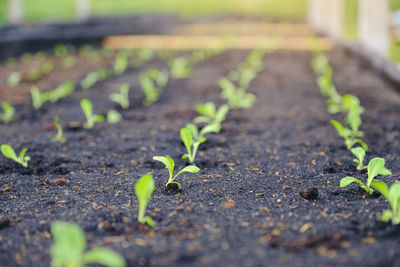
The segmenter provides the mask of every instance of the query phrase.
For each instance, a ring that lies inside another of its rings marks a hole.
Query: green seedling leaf
[[[32,86],[30,90],[32,99],[32,104],[34,108],[35,109],[37,110],[41,108],[42,105],[48,101],[50,96],[49,92],[41,92],[38,87],[34,86]]]
[[[358,183],[364,188],[365,188],[365,184],[359,180],[353,177],[348,177],[350,176],[346,177],[342,179],[341,179],[340,183],[340,187],[345,187],[349,185],[354,182]]]
[[[139,179],[135,186],[135,192],[139,202],[139,204],[138,221],[143,224],[148,223],[149,226],[153,227],[154,225],[154,221],[149,217],[145,217],[145,212],[148,202],[149,201],[154,190],[154,182],[152,176],[152,174],[146,174]],[[169,160],[167,160],[169,165]]]
[[[180,133],[181,138],[183,142],[187,152],[185,155],[185,156],[189,158],[189,162],[192,163],[194,159],[194,156],[192,152],[193,138],[193,136],[191,130],[188,128],[181,128]]]
[[[126,262],[124,258],[119,254],[115,252],[112,250],[105,248],[95,248],[85,253],[83,260],[85,264],[97,263],[105,266],[116,267],[124,267],[126,266]]]
[[[54,143],[55,142],[65,143],[67,141],[65,137],[63,135],[63,131],[62,127],[60,123],[60,120],[58,116],[55,116],[53,120],[54,125],[56,126],[57,132],[53,139]]]
[[[130,86],[128,83],[124,83],[121,87],[120,89],[120,93],[113,93],[109,95],[110,100],[118,104],[124,109],[128,109],[130,105],[129,100],[129,94]]]
[[[28,162],[32,159],[28,156],[25,156],[26,153],[28,149],[26,148],[22,149],[19,156],[18,157],[14,150],[11,146],[6,144],[2,144],[0,147],[0,150],[4,156],[10,159],[11,159],[25,167],[25,168],[28,167]]]
[[[85,98],[83,99],[82,99],[80,103],[81,107],[82,110],[85,115],[87,121],[86,122],[84,125],[85,128],[93,128],[94,124],[97,122],[102,122],[104,121],[104,117],[103,115],[93,114],[93,107],[91,101]]]
[[[169,174],[170,176],[168,181],[165,186],[167,187],[169,184],[173,183],[177,184],[178,188],[181,189],[181,185],[177,182],[174,181],[179,175],[185,172],[193,173],[197,173],[200,169],[194,165],[188,166],[184,168],[175,175],[172,174],[174,174],[174,170],[175,164],[172,158],[168,157],[170,156],[164,157],[158,156],[154,156],[153,159],[161,162],[165,165],[169,172]]]
[[[352,160],[358,164],[357,169],[357,170],[361,170],[366,168],[363,163],[366,152],[365,151],[362,147],[355,147],[357,148],[352,148],[351,151],[356,158],[356,159]]]
[[[115,75],[122,75],[126,71],[129,66],[129,63],[128,58],[126,54],[122,52],[119,52],[115,60],[113,71]]]
[[[0,113],[0,122],[4,122],[7,123],[16,120],[15,111],[14,107],[9,103],[5,101],[3,101],[2,104],[3,113]]]
[[[12,87],[16,86],[21,82],[22,78],[21,74],[18,72],[15,72],[11,73],[8,77],[7,81],[8,85],[12,86]]]
[[[111,109],[107,114],[107,122],[113,124],[120,122],[122,120],[122,116],[118,111]]]
[[[374,188],[384,196],[389,203],[391,207],[391,210],[385,210],[381,216],[381,220],[387,222],[391,220],[393,224],[400,224],[400,184],[396,183],[392,184],[389,189],[388,187],[384,182],[378,181],[373,181],[371,184]]]

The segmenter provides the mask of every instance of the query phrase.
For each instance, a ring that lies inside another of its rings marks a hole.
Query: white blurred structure
[[[365,47],[386,56],[388,53],[390,42],[390,0],[358,0],[358,41]],[[344,3],[345,0],[309,0],[309,8],[308,19],[311,26],[315,29],[336,39],[341,39],[343,36],[344,23],[343,25]]]
[[[18,24],[22,22],[23,16],[23,11],[22,0],[9,0],[8,3],[8,18],[10,23],[13,24]]]
[[[76,15],[78,20],[85,20],[89,18],[91,14],[91,0],[76,0]]]

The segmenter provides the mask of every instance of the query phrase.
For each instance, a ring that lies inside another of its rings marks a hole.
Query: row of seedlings
[[[370,160],[367,166],[364,165],[364,159],[368,150],[368,145],[361,139],[365,134],[359,130],[362,123],[361,115],[365,109],[360,104],[360,100],[355,96],[347,94],[342,96],[337,92],[336,88],[332,82],[332,68],[329,64],[327,56],[321,52],[315,51],[312,63],[313,70],[318,76],[317,81],[320,91],[323,96],[328,98],[327,103],[327,111],[332,114],[341,113],[345,114],[344,124],[336,120],[331,120],[331,124],[336,128],[338,135],[342,137],[347,148],[355,157],[354,161],[357,165],[357,170],[362,171],[367,169],[367,180],[364,182],[354,177],[348,176],[341,179],[340,183],[340,187],[345,187],[355,182],[359,184],[369,195],[373,194],[375,188],[389,203],[392,210],[385,210],[381,216],[382,221],[387,222],[391,220],[393,224],[400,224],[400,184],[394,182],[390,187],[385,183],[376,179],[377,175],[390,175],[393,173],[385,167],[385,159],[377,157]]]

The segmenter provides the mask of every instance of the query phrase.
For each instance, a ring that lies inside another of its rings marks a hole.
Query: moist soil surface
[[[167,70],[166,63],[154,61],[142,67],[96,85],[87,91],[79,90],[56,104],[47,104],[39,111],[34,111],[29,102],[16,106],[19,121],[0,125],[0,143],[10,143],[18,152],[26,146],[32,159],[26,169],[4,157],[0,156],[0,266],[48,266],[50,262],[49,249],[51,243],[50,224],[56,220],[74,221],[85,231],[89,247],[102,246],[110,247],[124,256],[129,266],[347,266],[400,266],[400,227],[379,221],[379,215],[389,205],[381,196],[364,194],[355,184],[344,189],[339,188],[339,180],[347,175],[366,179],[366,174],[356,170],[353,158],[329,121],[334,118],[342,120],[341,116],[327,114],[325,99],[320,95],[310,63],[312,56],[310,52],[278,51],[266,54],[263,68],[248,90],[257,95],[257,101],[251,109],[230,112],[220,134],[208,135],[208,141],[201,145],[195,162],[202,170],[197,174],[184,174],[176,179],[183,186],[180,192],[169,192],[163,188],[169,175],[161,163],[152,160],[152,156],[171,155],[179,169],[188,163],[179,157],[185,152],[178,131],[196,116],[195,105],[209,101],[222,104],[218,79],[238,67],[249,51],[226,51],[195,66],[192,78],[181,80],[170,80],[158,102],[149,106],[141,105],[141,91],[137,81],[138,74],[149,66]],[[329,53],[334,70],[333,80],[339,92],[353,94],[359,97],[364,108],[362,129],[370,149],[366,160],[379,156],[386,158],[386,165],[394,174],[380,179],[390,183],[400,179],[400,97],[389,84],[355,58],[339,48]],[[93,101],[95,113],[105,114],[110,108],[117,108],[107,97],[125,82],[131,83],[132,109],[120,111],[124,119],[118,124],[99,123],[89,130],[74,126],[85,121],[79,106],[80,99],[86,97]],[[154,229],[137,224],[138,203],[134,191],[134,183],[147,172],[153,172],[156,188],[149,203],[148,213],[156,222]],[[59,115],[68,143],[52,143],[53,131],[47,131],[55,115]]]

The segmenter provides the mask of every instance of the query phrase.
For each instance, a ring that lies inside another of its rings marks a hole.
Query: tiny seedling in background
[[[354,182],[359,183],[364,190],[369,194],[373,194],[373,189],[370,187],[373,180],[376,176],[381,175],[390,175],[392,174],[390,170],[389,170],[384,167],[386,161],[382,158],[373,158],[369,163],[367,168],[368,170],[368,176],[367,183],[365,184],[361,181],[353,177],[349,177],[349,176],[342,179],[341,179],[340,183],[340,187],[345,187]]]
[[[367,168],[363,163],[366,152],[365,151],[362,147],[355,147],[357,148],[352,148],[351,151],[356,158],[352,160],[359,165],[357,165],[357,170],[362,170],[366,168]]]
[[[139,82],[143,91],[145,95],[145,99],[143,100],[143,104],[146,105],[150,105],[157,101],[159,98],[161,92],[161,88],[156,87],[152,79],[145,74],[147,73],[142,73],[139,77]]]
[[[187,153],[182,156],[182,158],[188,158],[189,163],[194,163],[197,151],[200,145],[206,141],[205,134],[210,133],[219,133],[221,126],[218,124],[209,124],[204,127],[199,131],[196,125],[191,123],[187,123],[185,127],[180,130],[180,135],[186,149]]]
[[[201,116],[196,117],[193,121],[195,123],[202,123],[211,124],[213,123],[220,124],[224,121],[229,110],[229,106],[227,105],[223,105],[218,108],[218,110],[216,109],[215,104],[211,102],[207,102],[207,103],[200,105],[199,104],[196,108],[197,111]]]
[[[54,143],[55,142],[65,143],[67,141],[65,137],[63,135],[63,131],[62,127],[60,123],[60,120],[58,116],[55,116],[53,120],[53,122],[56,127],[57,132],[53,139]]]
[[[130,86],[128,83],[124,83],[120,88],[120,93],[113,93],[109,95],[110,100],[118,104],[124,109],[128,109],[130,105],[129,100],[129,94]]]
[[[222,98],[227,100],[228,101],[228,105],[230,109],[243,109],[241,108],[247,109],[252,107],[256,99],[256,97],[254,94],[248,93],[243,89],[235,87],[232,82],[225,78],[221,78],[219,81],[219,84],[222,89],[221,96]]]
[[[91,101],[85,98],[80,101],[81,108],[83,112],[85,115],[87,121],[86,122],[84,125],[84,128],[93,128],[94,124],[97,122],[103,122],[104,120],[104,116],[102,115],[97,114],[93,114],[93,106]]]
[[[149,216],[145,216],[145,213],[148,202],[149,201],[154,190],[154,181],[151,173],[150,173],[143,176],[139,179],[135,185],[135,192],[139,202],[138,219],[139,223],[146,224],[150,226],[150,227],[154,227],[155,223],[153,219]]]
[[[66,56],[68,53],[68,49],[66,45],[62,44],[57,44],[56,46],[55,44],[54,50],[54,54],[58,57]]]
[[[56,88],[50,91],[48,91],[49,95],[49,101],[53,103],[54,103],[60,100],[61,99],[66,97],[73,93],[75,88],[75,84],[71,81],[68,81],[61,84]]]
[[[127,55],[123,52],[119,52],[116,57],[115,62],[113,67],[113,71],[115,75],[122,75],[126,71],[129,66],[129,63]]]
[[[163,163],[168,171],[169,171],[169,177],[168,181],[165,186],[168,187],[168,185],[172,184],[176,184],[177,185],[179,189],[181,189],[181,185],[177,182],[174,181],[176,177],[185,172],[193,173],[197,173],[200,169],[194,165],[188,166],[179,171],[178,173],[174,175],[174,171],[175,165],[174,161],[171,157],[167,156],[166,157],[160,156],[155,156],[154,155],[153,160],[159,161]]]
[[[113,124],[120,122],[122,119],[122,115],[117,111],[113,109],[112,109],[108,111],[107,116],[107,122]]]
[[[28,162],[32,159],[28,156],[25,156],[26,151],[29,149],[25,148],[21,151],[19,156],[18,157],[14,150],[11,146],[6,144],[2,144],[0,148],[1,151],[4,156],[15,161],[16,162],[25,167],[28,167]]]
[[[18,72],[15,72],[11,73],[8,77],[7,81],[8,85],[13,86],[13,87],[18,85],[21,82],[22,78],[21,74]]]
[[[162,88],[166,86],[168,82],[168,73],[164,72],[154,68],[150,68],[152,69],[148,69],[145,73],[148,77],[154,80],[160,88]]]
[[[177,57],[169,62],[171,77],[175,79],[186,79],[191,77],[192,75],[192,67],[188,59],[184,57]]]
[[[2,105],[3,113],[0,113],[0,122],[4,122],[7,123],[15,120],[16,118],[15,114],[15,110],[13,106],[9,103],[5,101],[3,101],[1,107]]]
[[[51,267],[83,267],[89,264],[97,263],[109,267],[125,267],[126,265],[125,259],[119,254],[110,249],[99,247],[86,251],[87,247],[87,244],[84,232],[78,224],[60,221],[56,221],[51,224],[51,231],[54,241],[50,248],[51,262]]]
[[[335,127],[337,131],[339,136],[340,136],[345,140],[345,144],[347,148],[347,149],[351,149],[356,143],[360,144],[362,148],[366,151],[368,150],[368,146],[367,145],[364,141],[357,137],[353,135],[354,132],[350,129],[345,127],[339,122],[335,120],[330,120],[331,124]]]
[[[73,56],[68,56],[66,57],[62,60],[62,64],[63,68],[68,69],[70,69],[76,66],[76,58]]]
[[[37,110],[41,108],[43,104],[47,102],[49,100],[50,94],[49,92],[41,92],[38,87],[34,86],[32,86],[30,90],[32,99],[32,104],[34,108],[35,109]]]
[[[386,183],[385,183],[381,181],[372,181],[371,186],[375,188],[380,194],[384,196],[389,203],[391,207],[392,210],[385,210],[381,216],[381,220],[385,222],[392,220],[392,223],[396,225],[400,224],[400,184],[396,183],[392,184],[389,189]]]

